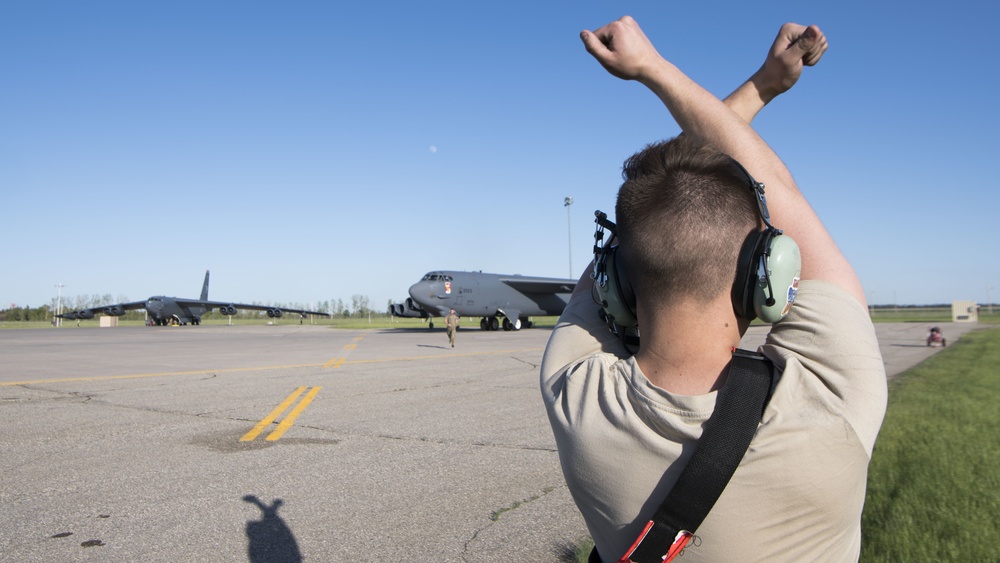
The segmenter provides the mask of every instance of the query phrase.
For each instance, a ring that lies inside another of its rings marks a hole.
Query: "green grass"
[[[905,308],[881,307],[875,309],[871,314],[872,321],[877,323],[884,322],[934,322],[943,323],[952,321],[952,312],[951,307],[913,307]],[[1000,324],[1000,307],[994,307],[992,315],[988,312],[988,308],[982,306],[978,315],[978,322],[982,324]]]
[[[872,311],[871,316],[874,323],[893,322],[940,323],[952,322],[951,307],[902,307],[880,306]],[[328,319],[319,317],[304,320],[305,324],[323,325],[335,328],[360,329],[371,328],[418,328],[427,326],[427,321],[420,319],[391,318],[381,312],[369,318],[342,318]],[[292,314],[280,319],[274,320],[264,317],[235,317],[232,324],[247,325],[266,325],[270,322],[281,325],[298,324],[298,315]],[[51,321],[0,321],[0,328],[51,328]],[[979,323],[985,325],[1000,325],[1000,307],[994,307],[994,311],[991,315],[986,307],[981,307],[979,314]],[[143,314],[133,312],[118,321],[120,326],[142,326]],[[203,316],[203,324],[210,325],[228,324],[228,318],[213,312]],[[535,326],[552,328],[559,317],[532,317]],[[463,317],[462,321],[465,328],[478,329],[479,317]],[[81,327],[99,327],[99,319],[81,320]],[[63,327],[75,327],[77,321],[65,319]],[[439,318],[435,321],[436,328],[443,326],[443,319]],[[757,319],[754,324],[764,324]]]
[[[926,362],[898,377],[890,387],[887,415],[875,448],[869,471],[868,491],[862,523],[863,535],[862,561],[1000,561],[1000,398],[1000,328],[970,333]]]
[[[395,328],[400,329],[427,329],[428,324],[427,320],[380,316],[368,318],[339,318],[331,319],[318,317],[303,319],[303,324],[355,330]],[[243,326],[265,326],[271,323],[278,325],[299,325],[299,317],[296,313],[277,319],[270,319],[265,317],[251,318],[234,318],[231,324]],[[51,321],[0,321],[0,329],[33,329],[52,328]],[[202,325],[228,325],[230,320],[212,313],[203,317]],[[531,317],[535,327],[553,327],[559,317]],[[462,317],[462,326],[464,330],[479,330],[479,317]],[[119,326],[141,326],[145,324],[140,315],[139,319],[119,319]],[[98,318],[80,321],[79,328],[96,328],[100,326]],[[77,329],[77,320],[63,319],[63,329]],[[435,321],[435,330],[444,328],[444,320],[438,317]]]
[[[566,557],[567,563],[588,563],[590,555],[594,547],[594,541],[588,537],[579,541],[577,545],[573,546],[572,552]]]

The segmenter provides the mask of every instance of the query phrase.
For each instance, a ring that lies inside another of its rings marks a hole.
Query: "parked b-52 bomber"
[[[331,316],[325,313],[279,307],[212,301],[208,301],[209,271],[206,271],[200,299],[189,299],[161,296],[154,296],[144,301],[116,304],[74,311],[56,316],[69,319],[91,319],[97,314],[112,316],[120,316],[131,310],[145,309],[151,322],[156,325],[174,325],[200,324],[202,315],[216,308],[222,315],[233,315],[240,309],[266,311],[269,318],[279,318],[285,313],[298,313],[304,318],[310,315]]]
[[[519,330],[523,327],[530,327],[529,316],[550,316],[561,315],[578,280],[456,271],[434,271],[427,274],[418,282],[409,288],[410,297],[403,303],[390,305],[389,311],[393,316],[430,319],[429,327],[433,328],[433,317],[444,317],[453,309],[460,316],[481,316],[480,326],[481,330],[498,330],[502,324],[503,330]]]

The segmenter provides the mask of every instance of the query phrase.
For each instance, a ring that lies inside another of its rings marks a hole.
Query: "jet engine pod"
[[[227,315],[234,315],[237,313],[237,309],[232,305],[222,306],[219,309],[220,314]]]
[[[405,307],[405,312],[401,316],[420,318],[429,318],[430,314],[411,298],[406,298],[404,303]]]
[[[104,314],[111,316],[121,316],[125,314],[126,310],[120,306],[115,305],[104,308]]]
[[[397,317],[414,318],[429,318],[429,314],[410,298],[406,298],[406,300],[402,303],[391,304],[389,308],[390,314]]]
[[[268,317],[273,318],[279,318],[281,317],[283,313],[280,309],[268,309],[267,312]]]
[[[71,318],[78,319],[93,319],[94,315],[93,311],[89,310],[82,310],[73,313]]]

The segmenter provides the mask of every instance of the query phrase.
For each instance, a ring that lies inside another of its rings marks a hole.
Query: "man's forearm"
[[[766,94],[761,91],[758,86],[758,77],[762,71],[758,71],[723,100],[724,103],[747,123],[752,123],[753,120],[764,107],[774,99],[774,95]]]

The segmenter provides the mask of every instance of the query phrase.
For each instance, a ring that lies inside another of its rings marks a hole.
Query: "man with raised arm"
[[[633,356],[607,328],[592,297],[588,269],[554,331],[542,359],[541,386],[567,484],[604,561],[617,561],[625,554],[673,486],[696,447],[706,420],[713,414],[718,390],[724,387],[733,353],[755,314],[734,300],[738,261],[744,243],[763,229],[761,211],[740,165],[765,186],[771,223],[796,242],[801,254],[801,274],[787,289],[790,312],[774,324],[761,351],[775,366],[776,384],[749,448],[723,492],[683,553],[681,561],[857,561],[861,542],[860,522],[870,456],[885,411],[886,387],[884,368],[859,279],[778,157],[749,125],[760,108],[795,84],[804,66],[816,64],[828,46],[817,26],[783,25],[762,67],[723,102],[705,90],[659,54],[633,19],[627,16],[581,36],[588,52],[615,77],[641,82],[662,100],[684,134],[669,141],[652,144],[626,161],[616,207],[618,257],[635,295],[635,314],[642,339]]]

